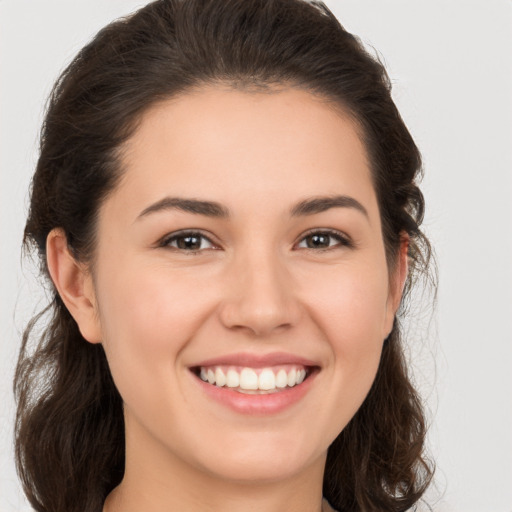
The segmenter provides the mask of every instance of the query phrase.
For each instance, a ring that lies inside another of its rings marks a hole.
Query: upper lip
[[[276,352],[265,354],[243,353],[232,353],[201,361],[191,367],[200,367],[219,366],[223,365],[228,366],[239,366],[255,368],[261,368],[287,364],[301,365],[306,367],[319,366],[317,362],[300,356],[284,352]]]

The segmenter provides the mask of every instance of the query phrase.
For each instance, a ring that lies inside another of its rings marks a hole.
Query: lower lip
[[[290,388],[277,392],[265,394],[247,394],[235,391],[227,387],[219,387],[205,382],[198,377],[194,375],[195,380],[207,396],[220,403],[239,413],[249,415],[265,415],[276,414],[286,409],[301,400],[310,389],[317,372],[312,372],[302,383]]]

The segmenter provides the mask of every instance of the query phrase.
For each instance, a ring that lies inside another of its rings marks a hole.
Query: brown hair
[[[205,84],[222,82],[238,88],[265,88],[278,84],[298,87],[320,95],[337,104],[358,122],[371,163],[373,180],[379,204],[389,265],[393,266],[403,232],[409,233],[410,271],[407,290],[417,272],[426,272],[430,256],[429,244],[420,230],[425,201],[416,183],[421,167],[421,157],[390,96],[390,83],[382,65],[366,52],[359,40],[345,30],[323,3],[295,0],[158,0],[103,29],[74,59],[54,86],[41,135],[40,154],[33,180],[30,211],[25,231],[25,247],[35,246],[39,251],[42,272],[49,280],[46,264],[45,243],[49,231],[58,226],[65,231],[70,249],[78,260],[90,262],[94,253],[96,217],[100,204],[115,187],[121,174],[118,155],[124,141],[133,133],[141,116],[153,103]],[[124,429],[121,397],[114,386],[102,346],[87,343],[53,287],[53,301],[25,330],[15,378],[15,391],[18,402],[16,426],[16,453],[18,469],[27,497],[38,512],[99,512],[108,493],[121,481],[124,468]],[[398,320],[384,346],[377,377],[363,405],[329,449],[324,480],[324,496],[340,511],[405,511],[418,501],[429,483],[432,472],[423,454],[426,426],[419,398],[408,377],[401,346]],[[29,338],[38,319],[47,319],[47,328],[38,335],[38,345],[31,351]]]

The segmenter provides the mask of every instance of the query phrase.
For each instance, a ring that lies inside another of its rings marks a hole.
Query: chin
[[[266,483],[276,483],[294,477],[313,464],[309,461],[303,461],[291,460],[285,455],[283,456],[274,456],[263,459],[264,458],[241,459],[223,461],[222,465],[217,464],[210,469],[210,473],[215,474],[216,477],[226,481],[249,484]]]
[[[210,449],[202,452],[199,463],[207,472],[228,481],[250,483],[269,483],[281,481],[295,476],[315,464],[320,464],[324,468],[328,445],[322,447],[305,444],[303,436],[297,436],[289,432],[274,433],[262,432],[260,434],[254,433],[243,443],[240,438],[233,442],[228,439],[224,446],[217,444],[214,450]]]

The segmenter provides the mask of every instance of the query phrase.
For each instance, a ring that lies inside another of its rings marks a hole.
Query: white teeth
[[[292,369],[288,374],[287,384],[291,387],[295,385],[296,385],[296,375],[297,373],[295,369]]]
[[[227,380],[225,375],[221,368],[217,368],[215,372],[215,380],[216,385],[221,387],[226,385]]]
[[[234,370],[230,368],[227,372],[226,379],[226,385],[231,388],[235,388],[239,387],[240,382],[240,378],[238,373]]]
[[[258,388],[261,390],[270,390],[275,388],[276,386],[275,382],[276,378],[272,370],[268,369],[264,369],[260,374],[258,380]]]
[[[246,367],[240,370],[233,367],[229,367],[213,366],[208,368],[200,367],[199,376],[204,382],[221,387],[226,386],[230,388],[238,388],[239,392],[266,391],[270,392],[289,387],[293,387],[303,382],[307,375],[306,369],[302,367],[295,367],[291,365],[286,365],[286,368],[264,368],[259,370]]]
[[[277,388],[284,388],[287,386],[288,382],[288,376],[285,370],[281,368],[276,375],[275,384]]]
[[[244,368],[240,374],[240,388],[247,390],[254,390],[258,389],[258,376],[255,371],[249,368]]]

